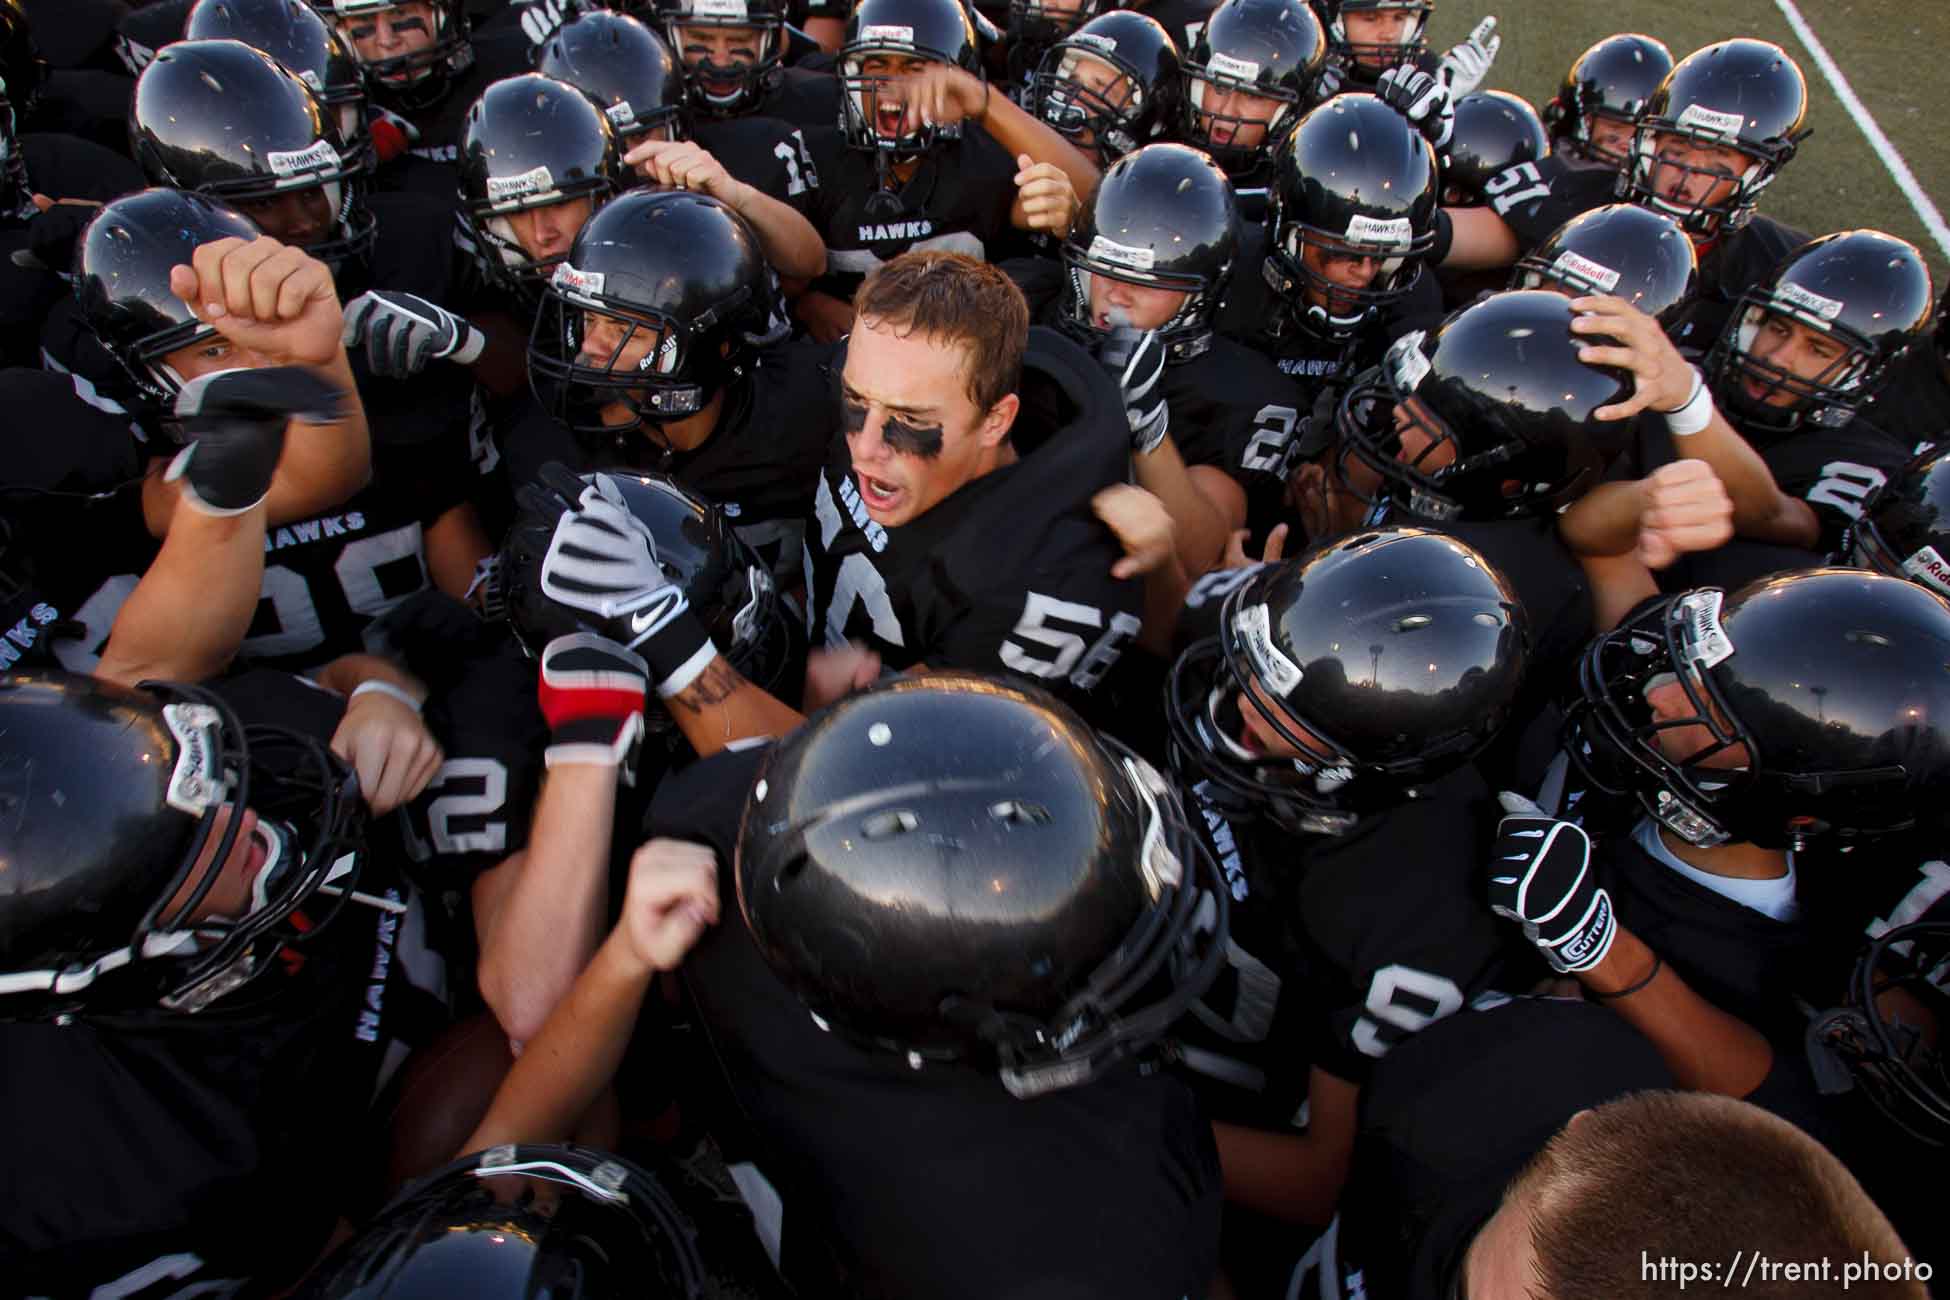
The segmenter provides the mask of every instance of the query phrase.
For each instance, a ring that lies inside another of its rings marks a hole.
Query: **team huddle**
[[[1678,1294],[1746,1254],[1745,1291],[1927,1295],[1945,1221],[1912,1153],[1950,1139],[1950,364],[1950,307],[1916,246],[1868,227],[1810,236],[1761,212],[1811,131],[1804,72],[1781,46],[1740,36],[1679,56],[1652,34],[1615,33],[1578,52],[1544,108],[1495,84],[1496,17],[1444,52],[1425,39],[1435,0],[616,0],[0,0],[0,769],[0,1291],[26,1296],[1531,1298]]]

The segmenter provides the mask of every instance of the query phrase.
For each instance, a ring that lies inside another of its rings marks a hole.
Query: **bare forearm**
[[[535,1036],[529,1040],[496,1094],[484,1119],[458,1155],[505,1143],[542,1143],[566,1140],[613,1077],[627,1047],[653,973],[630,953],[626,945],[614,935],[602,944]]]
[[[700,758],[719,752],[738,740],[783,736],[804,722],[804,716],[746,679],[720,655],[683,690],[665,700],[665,707]]]
[[[1729,423],[1716,409],[1707,428],[1697,434],[1674,439],[1676,449],[1682,456],[1703,461],[1715,471],[1733,505],[1733,527],[1737,534],[1746,535],[1765,527],[1785,510],[1788,499],[1780,490],[1769,467],[1754,448]]]
[[[1441,264],[1444,268],[1465,271],[1503,268],[1514,264],[1520,253],[1518,241],[1510,227],[1490,209],[1486,208],[1445,208],[1441,210],[1452,220],[1452,238],[1450,247]]]
[[[608,900],[607,875],[615,801],[616,769],[596,764],[564,764],[550,771],[536,806],[529,844],[523,855],[509,864],[516,876],[494,908],[483,933],[479,971],[481,992],[511,1041],[523,1042],[538,1032],[601,942]]]
[[[341,656],[329,662],[312,675],[318,684],[347,696],[358,686],[369,681],[383,682],[401,690],[423,702],[427,693],[425,684],[403,667],[377,655],[354,653]]]
[[[1275,1133],[1214,1121],[1213,1129],[1222,1168],[1226,1201],[1283,1222],[1321,1226],[1331,1221],[1348,1165],[1306,1134]]]
[[[991,88],[981,123],[992,137],[1012,155],[1028,155],[1033,162],[1048,162],[1059,168],[1069,180],[1079,203],[1087,203],[1102,175],[1096,163],[1047,124],[1018,107],[1004,93]]]
[[[118,613],[96,671],[99,676],[129,685],[147,679],[195,682],[216,675],[230,663],[246,633],[258,604],[263,572],[265,513],[260,507],[241,515],[217,518],[186,508],[174,513],[159,553]]]
[[[1174,440],[1168,434],[1153,451],[1131,457],[1138,485],[1161,499],[1174,524],[1178,556],[1188,577],[1197,578],[1219,563],[1229,534],[1224,519],[1190,476]]]
[[[826,268],[826,250],[820,234],[807,218],[789,205],[741,182],[733,207],[750,222],[757,232],[767,258],[782,278],[809,280],[822,275]]]
[[[1744,1098],[1763,1082],[1772,1068],[1772,1050],[1759,1031],[1707,1002],[1669,966],[1663,966],[1645,987],[1606,1003],[1651,1042],[1682,1087]],[[1616,994],[1640,981],[1654,968],[1654,954],[1642,941],[1621,926],[1605,961],[1578,977],[1594,993]]]

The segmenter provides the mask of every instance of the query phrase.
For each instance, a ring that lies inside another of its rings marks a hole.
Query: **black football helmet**
[[[652,536],[659,565],[671,581],[681,586],[720,653],[751,682],[774,693],[784,687],[785,669],[794,661],[793,617],[776,592],[770,572],[757,554],[735,533],[718,506],[704,500],[669,476],[628,470],[606,470],[632,513]],[[556,521],[524,521],[510,530],[502,550],[498,571],[510,624],[518,642],[532,656],[539,657],[548,642],[560,636],[599,629],[585,622],[580,613],[548,597],[542,590],[541,573]],[[669,717],[653,709],[652,729],[669,729]]]
[[[183,380],[162,358],[173,351],[217,338],[217,331],[197,318],[169,288],[169,272],[176,265],[190,265],[196,246],[226,238],[256,239],[260,233],[248,220],[219,200],[159,187],[119,198],[101,207],[77,241],[73,281],[78,304],[84,322],[131,382],[132,391],[116,394],[153,420],[169,418]]]
[[[246,214],[291,193],[317,189],[332,217],[329,233],[303,245],[314,257],[336,265],[370,252],[377,226],[364,201],[366,154],[342,135],[337,115],[330,113],[301,78],[271,57],[239,40],[179,41],[161,48],[136,81],[130,116],[131,152],[151,183],[221,198]]]
[[[1950,969],[1950,920],[1936,919],[1895,926],[1868,941],[1855,964],[1844,1005],[1811,1023],[1808,1036],[1811,1055],[1838,1058],[1854,1085],[1888,1120],[1912,1138],[1934,1148],[1950,1147],[1950,1056],[1938,1035],[1950,1022],[1950,993],[1946,993],[1946,976]],[[1922,1025],[1886,996],[1897,989],[1931,1018],[1932,1024]]]
[[[184,32],[185,41],[235,39],[268,54],[305,82],[327,113],[336,119],[343,144],[367,169],[374,164],[373,148],[368,125],[365,85],[359,64],[326,21],[303,0],[198,0],[187,16]]]
[[[1486,296],[1450,315],[1432,334],[1417,330],[1394,342],[1382,363],[1354,379],[1338,408],[1338,472],[1349,491],[1368,498],[1355,464],[1380,480],[1379,494],[1410,514],[1436,520],[1513,518],[1556,512],[1595,486],[1610,463],[1632,441],[1633,420],[1597,420],[1598,408],[1628,400],[1635,389],[1629,373],[1578,359],[1590,336],[1572,335],[1570,299],[1549,291],[1506,291]],[[1401,459],[1404,441],[1393,408],[1414,398],[1407,418],[1424,444],[1411,460]]]
[[[0,679],[0,731],[8,742],[0,764],[0,996],[0,1020],[156,1010],[194,1014],[272,967],[276,949],[322,927],[331,913],[309,916],[303,930],[287,921],[333,873],[338,902],[350,894],[358,873],[363,815],[356,776],[321,744],[296,732],[242,725],[220,698],[200,688],[151,682],[138,691],[87,676],[50,670],[12,673]],[[247,831],[262,857],[249,910],[239,917],[196,916]]]
[[[19,130],[36,105],[48,68],[36,45],[26,13],[17,0],[0,0],[0,216],[31,215],[33,188],[18,141]]]
[[[1697,286],[1697,251],[1692,241],[1672,218],[1634,204],[1614,203],[1587,211],[1570,220],[1517,262],[1508,288],[1517,289],[1552,288],[1571,296],[1615,295],[1659,320],[1692,298]]]
[[[1563,149],[1592,162],[1619,169],[1629,162],[1627,154],[1602,148],[1593,141],[1591,126],[1598,118],[1632,125],[1675,64],[1670,49],[1658,39],[1638,33],[1618,33],[1597,41],[1580,54],[1567,71],[1557,94],[1546,106],[1542,116]]]
[[[572,1145],[497,1146],[465,1157],[409,1185],[354,1236],[318,1266],[295,1294],[308,1300],[419,1300],[466,1296],[478,1300],[590,1300],[629,1295],[651,1300],[689,1300],[706,1295],[706,1273],[692,1224],[652,1174],[620,1156]]]
[[[1651,95],[1638,118],[1631,160],[1621,175],[1622,194],[1634,201],[1677,218],[1689,233],[1702,238],[1742,227],[1751,217],[1760,195],[1792,158],[1806,135],[1807,84],[1799,67],[1785,51],[1771,42],[1739,37],[1705,47],[1680,61]],[[1709,188],[1723,177],[1696,167],[1659,161],[1659,139],[1673,134],[1705,144],[1732,147],[1749,160],[1729,197],[1719,204],[1675,202],[1656,193],[1656,172],[1670,166],[1699,176]]]
[[[756,110],[781,82],[787,44],[788,7],[784,0],[655,0],[648,8],[661,27],[672,51],[677,52],[692,104],[697,111],[715,116],[731,116]],[[755,33],[756,57],[752,62],[720,66],[703,57],[694,65],[681,58],[683,50],[682,28],[749,28]]]
[[[909,130],[904,119],[906,102],[898,79],[865,73],[865,62],[876,54],[946,63],[982,77],[980,51],[969,15],[960,0],[859,0],[848,19],[839,61],[839,73],[843,88],[841,124],[850,147],[896,157],[913,156],[931,149],[941,129],[927,123]]]
[[[1008,0],[1006,29],[1008,81],[1019,86],[1036,68],[1049,48],[1075,31],[1086,22],[1118,8],[1120,0],[1070,0],[1075,7],[1060,9],[1039,0]]]
[[[1445,206],[1474,206],[1484,203],[1484,184],[1492,177],[1510,166],[1539,159],[1550,154],[1550,141],[1537,109],[1521,96],[1503,90],[1485,90],[1466,95],[1454,103],[1453,133],[1440,158],[1442,202]]]
[[[1226,806],[1246,815],[1265,814],[1295,833],[1344,834],[1358,820],[1414,797],[1413,790],[1473,760],[1507,722],[1526,670],[1529,642],[1527,619],[1511,587],[1477,551],[1455,538],[1413,527],[1369,528],[1310,548],[1294,560],[1261,566],[1225,596],[1216,633],[1190,643],[1171,668],[1166,700],[1172,766],[1184,783],[1205,782]],[[1292,746],[1313,760],[1267,754],[1249,746],[1241,717],[1241,693],[1251,692],[1256,710]]]
[[[1208,152],[1231,177],[1247,175],[1270,160],[1300,116],[1319,101],[1319,78],[1326,61],[1327,41],[1319,20],[1306,0],[1225,0],[1210,15],[1183,64],[1187,83],[1184,140]],[[1214,112],[1208,98],[1221,92],[1240,92],[1280,103],[1257,144],[1232,144],[1237,132],[1259,120]]]
[[[397,9],[403,0],[311,0],[333,26],[364,71],[371,94],[410,113],[432,106],[447,94],[455,78],[472,66],[474,59],[468,11],[464,0],[421,0],[432,10],[432,41],[426,48],[397,56],[366,59],[358,53],[356,43],[374,30],[376,14]]]
[[[1422,256],[1432,247],[1438,197],[1437,164],[1431,147],[1401,114],[1370,94],[1341,94],[1305,115],[1278,151],[1268,221],[1272,244],[1261,271],[1293,320],[1321,338],[1348,340],[1376,319],[1380,311],[1406,294],[1422,271]],[[1332,255],[1373,257],[1381,262],[1372,282],[1360,290],[1335,284],[1307,263],[1308,245]]]
[[[1580,664],[1580,694],[1566,718],[1566,748],[1593,785],[1612,794],[1634,796],[1650,816],[1688,842],[1702,847],[1742,841],[1770,848],[1863,839],[1942,821],[1950,796],[1950,603],[1917,583],[1857,569],[1830,568],[1772,575],[1731,593],[1708,587],[1658,601],[1592,642]],[[1659,717],[1647,700],[1648,692],[1675,681],[1685,689],[1690,717]],[[1663,731],[1710,733],[1710,744],[1678,759],[1661,749]]]
[[[1154,768],[1037,690],[971,674],[934,673],[884,680],[825,709],[777,745],[747,800],[735,873],[740,910],[761,955],[823,1025],[871,1047],[904,1053],[912,1065],[957,1059],[990,1070],[1019,1098],[1081,1084],[1156,1041],[1213,980],[1226,945],[1229,891],[1171,788]]]
[[[1104,166],[1177,128],[1182,119],[1182,73],[1178,47],[1161,24],[1144,13],[1117,9],[1090,20],[1047,50],[1032,82],[1030,111],[1080,148],[1093,151]]]
[[[547,283],[529,347],[529,375],[538,401],[568,427],[608,450],[624,451],[626,459],[641,449],[643,433],[666,421],[695,415],[744,369],[758,347],[773,340],[777,296],[757,235],[739,214],[713,197],[682,191],[636,191],[620,197],[591,218]],[[604,357],[588,353],[591,317],[606,317],[628,328]],[[604,423],[603,411],[618,403],[634,412],[634,422],[621,426]],[[631,366],[620,361],[641,334],[654,341],[650,351]]]
[[[1874,492],[1864,504],[1860,516],[1851,524],[1841,557],[1844,561],[1891,576],[1914,580],[1943,595],[1950,596],[1950,448],[1939,448],[1924,452]]]
[[[468,111],[459,148],[461,228],[473,242],[477,262],[490,283],[530,300],[561,259],[530,256],[505,218],[516,212],[587,198],[595,211],[628,183],[610,120],[594,100],[569,84],[534,73],[499,80],[486,88]]]
[[[1371,81],[1383,71],[1414,59],[1427,52],[1427,24],[1434,8],[1434,0],[1317,0],[1324,16],[1331,54],[1347,69],[1359,72],[1364,80]],[[1394,44],[1360,43],[1348,39],[1344,17],[1348,12],[1406,10],[1413,16],[1402,40]]]
[[[1874,230],[1852,230],[1818,237],[1788,255],[1768,278],[1745,292],[1706,361],[1704,371],[1722,410],[1748,435],[1785,435],[1805,426],[1837,428],[1852,419],[1863,401],[1886,381],[1893,363],[1928,330],[1935,304],[1930,271],[1917,249],[1906,241]],[[1789,321],[1825,335],[1840,347],[1840,355],[1816,377],[1803,378],[1755,353],[1762,330]],[[1786,406],[1771,405],[1766,399],[1784,391],[1795,399]]]
[[[620,152],[660,129],[665,140],[688,139],[691,134],[682,69],[665,42],[645,24],[625,14],[598,9],[583,14],[562,25],[536,53],[536,71],[541,75],[574,86],[590,96],[602,107],[611,124]]]
[[[1114,163],[1084,206],[1061,250],[1068,269],[1060,321],[1064,331],[1094,351],[1110,330],[1092,318],[1088,278],[1094,275],[1187,294],[1183,307],[1158,330],[1170,362],[1188,361],[1210,349],[1214,321],[1230,281],[1239,239],[1239,215],[1230,183],[1208,156],[1189,146],[1162,143],[1145,146]]]

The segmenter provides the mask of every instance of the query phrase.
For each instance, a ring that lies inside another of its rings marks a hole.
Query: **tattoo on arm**
[[[692,714],[701,714],[708,709],[722,704],[747,682],[742,675],[726,660],[721,656],[711,663],[690,686],[670,698],[669,703],[679,705]]]

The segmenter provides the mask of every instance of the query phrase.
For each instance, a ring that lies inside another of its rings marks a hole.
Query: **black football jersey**
[[[721,507],[742,538],[757,549],[786,588],[797,584],[804,523],[810,513],[816,484],[838,426],[838,404],[831,377],[833,350],[811,342],[783,344],[763,351],[745,380],[732,384],[717,428],[703,444],[688,451],[670,451],[656,444],[645,431],[631,429],[607,439],[574,434],[530,401],[507,437],[508,475],[514,485],[536,481],[543,465],[555,460],[581,472],[609,468],[645,469],[667,473]]]
[[[1416,1035],[1378,1065],[1364,1090],[1355,1150],[1338,1217],[1302,1261],[1285,1294],[1298,1300],[1337,1300],[1365,1295],[1403,1300],[1450,1300],[1466,1249],[1482,1225],[1497,1210],[1506,1185],[1541,1147],[1577,1113],[1636,1091],[1674,1087],[1671,1076],[1650,1044],[1607,1008],[1574,1000],[1518,998],[1484,1010],[1466,1010]]]
[[[1188,1090],[1170,1074],[1117,1068],[1084,1085],[1018,1102],[993,1075],[954,1065],[911,1070],[903,1058],[862,1049],[821,1029],[764,962],[733,907],[685,959],[680,974],[728,1085],[696,1100],[726,1115],[713,1129],[744,1183],[758,1176],[776,1192],[782,1272],[801,1294],[875,1297],[1118,1296],[1174,1300],[1203,1293],[1215,1263],[1221,1189],[1210,1129]],[[762,764],[765,751],[746,749],[701,761],[660,788],[644,833],[705,843],[718,853],[720,897],[734,897],[733,850],[746,795]]]
[[[784,68],[777,86],[761,100],[756,109],[758,113],[784,121],[807,132],[835,126],[840,122],[843,87],[838,78],[828,71],[796,66]],[[837,16],[843,20],[846,14],[843,7]]]
[[[374,186],[380,190],[415,193],[452,207],[459,181],[458,148],[464,134],[466,116],[473,103],[493,81],[531,71],[523,38],[504,41],[475,41],[473,64],[452,78],[447,92],[430,106],[415,109],[390,99],[384,89],[376,86],[370,93],[374,107],[395,113],[409,123],[418,136],[401,157],[380,165],[374,173]]]
[[[1015,198],[1016,160],[977,124],[965,123],[960,139],[944,139],[923,158],[914,176],[896,190],[882,190],[873,153],[851,148],[838,127],[805,130],[820,181],[809,215],[828,248],[828,271],[812,287],[847,302],[869,270],[900,254],[917,249],[961,252],[982,260],[993,260],[995,248],[1012,239],[1011,212]]]
[[[131,76],[139,76],[160,48],[183,38],[185,23],[195,0],[154,0],[150,3],[132,7],[125,11],[116,24],[115,47],[117,55]]]
[[[1844,531],[1859,517],[1866,499],[1913,458],[1916,448],[1886,434],[1859,418],[1838,429],[1809,428],[1771,441],[1749,435],[1784,493],[1804,499],[1813,509],[1822,530],[1815,549],[1824,555],[1838,551]]]
[[[1010,437],[1020,459],[971,481],[912,522],[890,530],[871,520],[861,499],[845,437],[834,436],[804,539],[809,638],[815,648],[864,641],[891,670],[920,665],[1017,674],[1047,688],[1078,695],[1097,686],[1141,627],[1139,584],[1109,577],[1121,548],[1090,510],[1093,493],[1125,478],[1130,442],[1120,399],[1110,377],[1081,348],[1044,327],[1034,327],[1024,368],[1022,408]]]
[[[1895,362],[1884,385],[1862,408],[1862,415],[1901,441],[1912,444],[1950,440],[1950,367],[1941,348],[1927,339],[1919,341]]]
[[[811,217],[815,193],[821,181],[802,129],[782,119],[755,114],[728,118],[699,117],[692,128],[695,141],[713,155],[733,177]]]
[[[1572,218],[1599,206],[1618,201],[1618,173],[1610,169],[1577,165],[1569,155],[1552,154],[1536,160],[1514,164],[1491,176],[1483,185],[1483,202],[1508,225],[1522,250],[1534,248]]]
[[[1785,256],[1808,240],[1807,234],[1757,213],[1743,228],[1717,239],[1699,250],[1699,288],[1695,296],[1665,324],[1670,335],[1683,350],[1705,353],[1718,340],[1742,294],[1769,277]]]
[[[11,1289],[25,1294],[142,1294],[153,1285],[223,1295],[221,1280],[255,1278],[268,1287],[291,1280],[324,1243],[358,1167],[368,1101],[404,1048],[437,1023],[445,970],[424,948],[421,910],[406,887],[369,856],[356,877],[356,889],[388,902],[384,909],[316,896],[293,920],[310,938],[281,952],[270,970],[194,1017],[162,1013],[76,1018],[71,1024],[0,1024],[8,1066],[0,1076],[8,1159],[0,1169],[0,1265]],[[342,699],[283,673],[250,672],[212,684],[245,722],[298,730],[325,744],[343,712]]]
[[[47,214],[38,214],[29,203],[17,212],[0,212],[0,365],[38,366],[43,320],[71,300],[73,291],[63,278],[73,258],[73,243],[90,210],[63,204]],[[69,135],[29,133],[18,137],[17,146],[26,165],[31,190],[53,198],[72,198],[99,204],[144,187],[144,177],[130,160],[83,139]],[[25,267],[15,260],[18,253],[30,261]]]
[[[1160,23],[1172,37],[1181,53],[1188,54],[1197,42],[1212,11],[1217,6],[1214,0],[1155,0],[1140,7],[1142,11]]]

